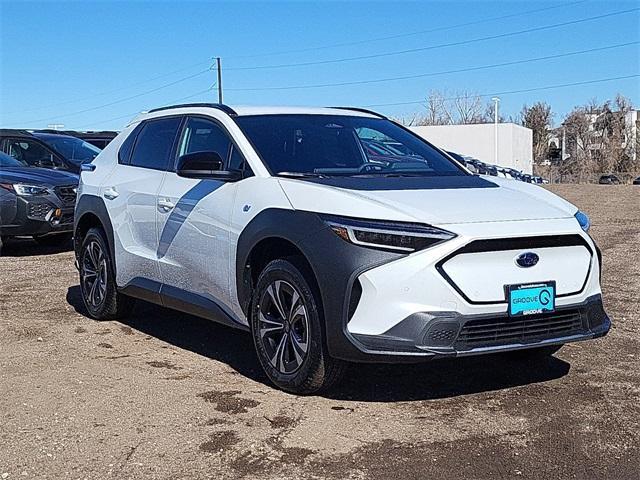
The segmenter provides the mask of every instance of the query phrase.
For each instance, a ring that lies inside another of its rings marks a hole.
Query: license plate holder
[[[550,281],[531,284],[507,285],[508,303],[508,312],[510,316],[519,316],[536,314],[553,312],[555,309],[556,289],[556,285],[555,281]]]

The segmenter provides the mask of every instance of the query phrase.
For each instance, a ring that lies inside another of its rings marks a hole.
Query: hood
[[[578,210],[573,205],[541,187],[513,180],[472,175],[460,177],[392,178],[379,178],[372,182],[368,178],[280,179],[280,183],[292,206],[297,209],[352,217],[425,223],[436,225],[569,218]]]
[[[0,170],[0,182],[9,183],[21,183],[37,185],[55,186],[70,185],[77,185],[80,177],[76,174],[60,170],[31,167],[2,167]]]

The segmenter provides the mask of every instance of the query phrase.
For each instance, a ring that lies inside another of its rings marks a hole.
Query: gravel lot
[[[45,249],[25,240],[7,244],[0,259],[0,478],[104,479],[283,478],[403,478],[640,478],[640,269],[640,186],[564,186],[552,188],[591,214],[593,234],[604,253],[604,303],[615,324],[605,339],[570,345],[541,365],[506,362],[503,358],[481,357],[412,366],[353,366],[344,386],[324,396],[296,397],[270,388],[257,364],[249,336],[210,322],[139,302],[127,322],[95,322],[84,315],[72,253]]]

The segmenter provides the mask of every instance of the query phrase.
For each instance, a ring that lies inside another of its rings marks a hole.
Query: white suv
[[[235,108],[214,104],[192,104],[155,109],[131,122],[82,173],[75,216],[75,243],[82,295],[89,314],[96,319],[115,319],[127,314],[134,297],[250,331],[260,362],[269,378],[280,388],[297,393],[312,393],[337,381],[348,362],[414,362],[437,358],[516,350],[535,355],[550,355],[564,343],[604,336],[611,326],[601,301],[599,251],[588,233],[589,219],[574,206],[540,187],[505,179],[474,175],[446,154],[382,115],[354,108]]]

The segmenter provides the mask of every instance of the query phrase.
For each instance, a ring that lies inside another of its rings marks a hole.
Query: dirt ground
[[[488,356],[410,366],[353,365],[343,386],[323,396],[297,397],[272,389],[258,366],[249,335],[203,320],[140,302],[125,322],[96,322],[84,315],[72,253],[42,248],[27,240],[7,244],[0,259],[0,478],[105,479],[327,478],[331,479],[524,478],[593,478],[636,479],[640,477],[640,267],[640,186],[566,186],[552,188],[592,215],[592,234],[604,252],[604,304],[614,322],[612,332],[602,340],[569,345],[543,363],[522,364]]]

